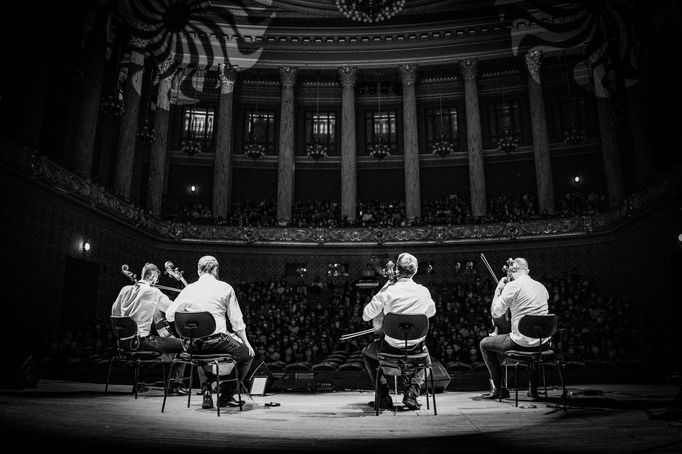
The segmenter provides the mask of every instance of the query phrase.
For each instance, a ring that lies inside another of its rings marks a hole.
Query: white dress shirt
[[[372,299],[364,308],[362,318],[366,321],[372,320],[380,314],[386,314],[390,313],[414,315],[417,314],[424,314],[429,318],[436,314],[436,309],[435,304],[428,289],[422,285],[415,282],[410,278],[402,278],[398,279],[395,283],[385,285]],[[389,345],[399,348],[404,347],[406,341],[385,336],[385,340]],[[411,346],[423,341],[425,337],[408,341],[408,345]]]
[[[525,315],[548,315],[548,303],[549,295],[547,290],[543,284],[534,280],[528,275],[522,274],[505,285],[500,295],[496,295],[493,299],[491,307],[491,313],[494,318],[500,317],[505,314],[508,308],[511,310],[511,329],[510,338],[520,346],[529,347],[538,347],[540,340],[529,338],[519,333],[518,328],[519,320]],[[543,339],[544,344],[548,339]]]
[[[243,342],[236,334],[228,332],[226,322],[229,318],[233,331],[241,331],[247,329],[234,291],[231,285],[217,279],[208,272],[200,275],[197,281],[188,285],[180,292],[166,312],[166,319],[173,322],[176,311],[200,312],[207,311],[212,314],[216,322],[216,329],[213,334],[222,333],[230,335],[239,342]]]
[[[120,291],[112,307],[111,315],[116,316],[130,316],[137,324],[139,337],[145,337],[150,335],[155,310],[158,308],[161,312],[166,312],[171,304],[171,300],[159,289],[151,286],[143,280],[133,285],[124,286]]]

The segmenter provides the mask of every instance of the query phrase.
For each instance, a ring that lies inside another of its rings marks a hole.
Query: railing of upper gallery
[[[186,241],[220,242],[226,244],[307,245],[346,245],[407,244],[411,243],[428,244],[443,244],[489,240],[500,240],[581,236],[614,228],[642,213],[656,204],[678,193],[681,179],[679,171],[675,170],[661,176],[657,182],[627,198],[620,206],[609,211],[592,215],[504,223],[402,227],[344,227],[336,228],[314,227],[248,227],[213,225],[200,225],[160,220],[133,204],[124,201],[101,186],[80,177],[26,146],[0,139],[0,165],[4,168],[43,183],[48,187],[71,196],[94,209],[111,215],[118,220],[145,231],[154,237]]]

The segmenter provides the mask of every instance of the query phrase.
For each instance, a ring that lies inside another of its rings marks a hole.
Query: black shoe
[[[137,388],[137,392],[138,394],[147,392],[150,389],[143,383],[138,383]],[[132,394],[135,394],[135,385],[133,385],[132,390]]]
[[[492,400],[499,399],[501,394],[501,398],[509,398],[510,396],[509,392],[506,388],[502,388],[500,389],[495,389],[490,392],[482,394],[481,397],[483,399],[488,399]]]
[[[208,391],[204,391],[203,395],[202,408],[205,409],[210,409],[214,408],[211,392],[207,390]]]
[[[171,387],[168,393],[170,394],[181,395],[188,395],[190,391],[186,388],[182,386],[173,386],[175,387]]]
[[[219,403],[220,407],[237,407],[242,406],[246,403],[245,402],[244,400],[238,401],[233,397],[235,396],[231,396],[228,398],[224,398],[221,396]]]
[[[380,396],[379,405],[380,405],[379,409],[393,409],[394,405],[392,399],[390,395],[382,395],[384,396]],[[371,400],[368,404],[368,405],[373,408],[375,407],[375,402]]]
[[[404,394],[403,400],[403,404],[410,410],[416,410],[420,409],[420,405],[417,400],[419,389],[417,385],[410,385],[407,389]]]

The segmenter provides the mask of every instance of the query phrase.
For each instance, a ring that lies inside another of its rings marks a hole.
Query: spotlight
[[[197,191],[197,187],[195,185],[191,185],[189,188],[191,193],[192,191],[193,193]]]
[[[90,251],[91,247],[90,243],[88,242],[84,242],[82,246],[83,251],[87,253],[88,252]]]
[[[579,176],[575,176],[573,179],[573,181],[577,184],[579,184],[581,181],[581,177]]]

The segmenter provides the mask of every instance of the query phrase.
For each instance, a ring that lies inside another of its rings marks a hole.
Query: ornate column
[[[125,109],[121,121],[117,151],[117,161],[114,182],[114,192],[126,200],[130,200],[132,183],[132,178],[136,140],[136,135],[138,127],[139,107],[144,66],[144,50],[146,42],[134,35],[131,39],[131,49],[129,69],[124,94],[124,105]]]
[[[295,169],[294,150],[294,89],[297,73],[297,68],[287,66],[279,68],[281,82],[282,86],[280,120],[279,146],[278,184],[277,217],[278,221],[290,222],[292,218],[292,211],[294,188]]]
[[[170,94],[174,73],[170,73],[159,80],[153,128],[157,134],[152,143],[150,154],[150,160],[149,181],[147,197],[147,207],[153,215],[157,216],[161,215],[166,168],[166,158],[168,150],[168,141],[170,110]],[[162,75],[167,73],[168,66],[174,61],[174,53],[172,52],[164,63],[158,67],[158,74]]]
[[[542,55],[542,51],[531,51],[526,54],[525,60],[528,71],[528,85],[533,143],[534,157],[535,162],[538,209],[540,213],[546,212],[553,215],[555,208],[555,203],[548,134],[540,74]]]
[[[101,94],[104,78],[106,43],[105,29],[102,25],[93,27],[92,34],[86,45],[86,59],[84,65],[85,71],[77,118],[78,120],[75,132],[73,161],[74,171],[81,176],[87,178],[91,177],[95,141],[99,116]]]
[[[355,98],[354,90],[357,74],[357,67],[344,66],[339,68],[340,81],[342,86],[342,107],[341,168],[341,211],[342,217],[346,217],[352,223],[356,219],[357,187],[356,148],[356,131]]]
[[[465,107],[467,131],[468,159],[471,210],[472,216],[477,217],[485,216],[487,212],[486,190],[481,128],[477,81],[479,73],[479,64],[477,59],[468,59],[459,62],[459,66],[464,82]]]
[[[230,209],[231,198],[232,170],[231,160],[233,136],[232,137],[234,86],[238,70],[229,64],[219,64],[219,72],[220,94],[218,112],[216,138],[216,153],[214,169],[213,207],[213,217],[226,219]]]
[[[406,217],[409,221],[421,218],[420,193],[419,162],[418,136],[417,129],[417,115],[415,86],[417,75],[417,65],[411,64],[407,64],[398,66],[400,76],[403,86],[403,114],[404,158],[404,173]]]
[[[617,141],[614,110],[610,93],[601,81],[605,78],[605,65],[601,64],[596,66],[593,71],[592,77],[592,81],[597,102],[597,109],[603,162],[610,207],[614,207],[620,204],[624,198],[624,182],[623,171]],[[590,56],[590,63],[601,58],[604,49],[602,48]]]

